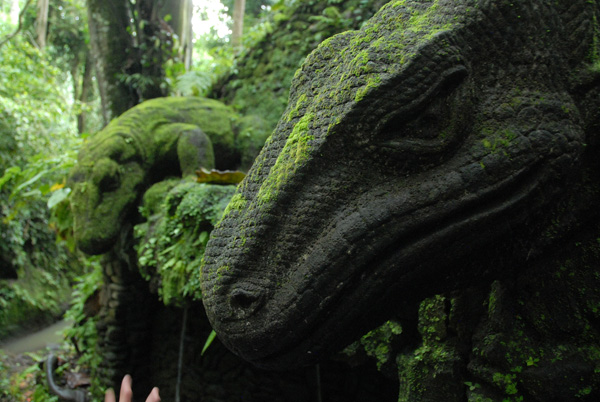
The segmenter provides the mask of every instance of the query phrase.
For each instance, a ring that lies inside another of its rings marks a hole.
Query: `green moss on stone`
[[[142,192],[154,182],[164,179],[161,175],[181,173],[188,176],[201,167],[212,168],[215,164],[212,146],[218,154],[217,165],[234,169],[241,158],[236,142],[234,124],[238,118],[232,109],[215,100],[191,97],[187,98],[158,98],[143,103],[126,112],[88,140],[81,149],[77,164],[71,173],[70,184],[73,188],[71,202],[74,219],[75,236],[80,248],[87,252],[98,253],[106,251],[117,237],[122,223],[129,218]]]
[[[181,183],[181,179],[168,179],[155,184],[148,189],[143,195],[142,204],[140,207],[141,216],[147,219],[151,216],[158,213],[162,207],[165,197],[172,188]]]
[[[368,333],[361,338],[360,342],[364,348],[365,352],[370,356],[376,358],[377,368],[381,369],[383,365],[394,358],[392,347],[392,343],[402,332],[402,326],[398,323],[393,321],[389,321],[380,327]]]
[[[287,120],[288,122],[292,120],[294,118],[298,116],[299,110],[305,106],[307,102],[306,94],[302,94],[297,100],[294,108],[288,113]]]
[[[366,85],[361,88],[357,90],[354,100],[356,101],[354,102],[360,102],[371,89],[374,88],[378,87],[381,83],[381,77],[377,75],[378,76],[373,76],[369,77],[369,78]]]
[[[314,113],[307,113],[296,123],[293,129],[267,178],[262,185],[258,193],[257,198],[260,204],[267,204],[274,200],[277,196],[279,189],[297,169],[301,165],[308,159],[311,143],[314,138],[310,133],[310,125],[315,117]]]
[[[152,209],[156,212],[148,218],[148,222],[137,226],[135,231],[138,242],[137,250],[140,269],[146,278],[157,280],[160,284],[158,290],[159,296],[165,304],[182,304],[187,297],[196,300],[201,298],[200,283],[200,265],[211,230],[221,217],[235,190],[235,186],[215,185],[181,181],[172,187],[170,182],[153,186],[151,194],[147,194],[148,199],[158,198],[153,193],[171,186],[171,190],[164,194],[159,208]]]

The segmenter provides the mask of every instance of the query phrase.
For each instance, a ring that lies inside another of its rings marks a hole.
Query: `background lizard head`
[[[495,253],[498,245],[537,235],[536,219],[562,195],[572,173],[578,169],[587,135],[598,128],[598,100],[593,100],[592,114],[582,110],[584,94],[575,90],[572,78],[591,67],[590,53],[598,43],[597,30],[572,28],[589,26],[599,13],[595,2],[549,2],[541,0],[514,2],[454,0],[388,2],[360,31],[340,34],[322,43],[308,58],[293,81],[288,109],[235,195],[209,242],[202,271],[203,300],[209,317],[220,339],[232,350],[257,365],[270,368],[286,368],[313,363],[338,350],[397,312],[401,303],[415,301],[462,284],[465,278],[486,274],[485,255]]]
[[[244,152],[238,151],[233,124],[239,118],[234,111],[218,101],[199,97],[167,97],[148,100],[127,111],[89,139],[80,150],[77,163],[70,174],[71,204],[74,220],[74,235],[79,248],[87,253],[94,254],[104,253],[113,246],[119,234],[127,230],[126,223],[136,219],[133,214],[145,190],[151,185],[168,177],[194,177],[196,169],[205,168],[235,169],[244,160],[253,158],[255,147],[245,143]],[[255,125],[246,123],[246,129],[252,130]]]
[[[74,235],[79,248],[88,254],[99,254],[107,251],[115,242],[126,216],[135,204],[145,180],[147,173],[143,164],[140,151],[136,145],[133,137],[106,129],[85,145],[79,155],[78,163],[71,173],[70,180],[72,188],[71,205],[74,221]]]

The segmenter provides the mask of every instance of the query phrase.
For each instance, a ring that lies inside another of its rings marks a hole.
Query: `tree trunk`
[[[192,0],[165,0],[160,12],[161,18],[166,19],[167,15],[171,17],[167,22],[179,39],[179,47],[177,51],[179,57],[184,63],[188,71],[191,64],[191,59],[193,40],[192,22],[193,8],[193,4]]]
[[[80,102],[83,108],[80,112],[77,117],[77,121],[78,133],[81,134],[86,131],[86,112],[84,107],[90,99],[90,96],[93,83],[92,79],[93,77],[93,65],[90,53],[86,54],[84,67],[82,80],[81,81],[81,89],[79,92],[79,97],[77,98]]]
[[[37,5],[36,34],[37,43],[40,49],[44,49],[46,46],[46,40],[48,21],[49,4],[49,0],[38,0]]]
[[[162,19],[159,7],[160,1],[154,0],[137,0],[135,4],[138,20],[136,21],[138,45],[140,52],[139,57],[138,72],[142,75],[143,79],[137,87],[141,100],[145,100],[166,95],[164,63],[171,57],[173,46],[173,29]]]
[[[191,65],[193,52],[193,29],[192,24],[193,8],[193,4],[192,0],[185,0],[184,12],[183,21],[184,19],[184,24],[180,38],[181,38],[181,44],[184,63],[186,72],[191,69]]]
[[[241,43],[241,39],[243,32],[243,25],[245,9],[245,0],[235,0],[234,4],[233,17],[232,43],[234,49],[239,50]]]
[[[173,49],[173,30],[161,17],[161,0],[137,0],[133,2],[129,0],[87,0],[88,6],[90,36],[99,90],[102,102],[103,117],[105,123],[144,100],[164,96],[169,92],[165,78],[164,63],[172,57]],[[173,2],[176,11],[171,14],[180,17],[181,2]]]
[[[102,107],[102,115],[105,125],[113,118],[118,116],[138,103],[139,97],[136,91],[129,85],[125,83],[125,76],[131,72],[131,68],[136,62],[134,52],[134,42],[133,37],[130,33],[130,12],[128,0],[87,0],[89,27],[91,46]]]

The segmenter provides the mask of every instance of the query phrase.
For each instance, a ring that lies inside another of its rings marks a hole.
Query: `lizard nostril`
[[[253,313],[260,305],[262,297],[260,293],[256,291],[251,291],[239,288],[236,288],[231,292],[230,297],[230,305],[238,315],[248,315]]]

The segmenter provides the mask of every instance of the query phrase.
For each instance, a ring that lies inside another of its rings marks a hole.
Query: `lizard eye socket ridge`
[[[402,169],[419,170],[429,165],[441,163],[450,148],[455,148],[464,140],[469,123],[469,107],[468,102],[464,102],[465,92],[462,85],[468,76],[466,69],[462,66],[451,70],[442,76],[440,80],[428,91],[424,94],[421,102],[408,110],[397,112],[395,116],[390,119],[381,130],[379,136],[381,140],[371,147],[375,154],[388,165],[400,164]]]
[[[94,170],[94,182],[96,182],[99,189],[103,193],[115,191],[119,188],[121,181],[119,169],[119,165],[114,161],[109,159],[105,159],[98,162]]]

